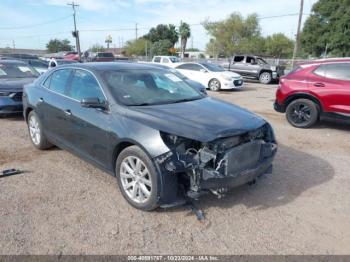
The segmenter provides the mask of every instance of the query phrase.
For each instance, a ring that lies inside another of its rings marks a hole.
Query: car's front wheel
[[[52,145],[47,139],[44,133],[43,132],[43,128],[39,119],[37,115],[34,111],[31,111],[28,116],[28,123],[27,121],[30,137],[32,142],[35,147],[42,150],[52,147]]]
[[[116,162],[116,174],[119,187],[125,199],[133,206],[138,209],[149,211],[158,207],[158,195],[159,191],[158,184],[158,177],[159,177],[152,161],[142,149],[137,146],[130,146],[123,150],[119,155]]]
[[[270,72],[262,72],[264,73],[260,74],[259,79],[260,83],[265,84],[270,84],[272,80],[272,76]]]
[[[221,85],[220,81],[216,79],[212,79],[211,81],[210,79],[209,85],[209,89],[212,91],[219,91],[221,89]]]
[[[313,101],[306,99],[297,99],[289,104],[287,107],[286,112],[286,116],[289,123],[295,127],[302,128],[308,128],[312,126],[318,121],[319,117],[319,111],[318,107]]]

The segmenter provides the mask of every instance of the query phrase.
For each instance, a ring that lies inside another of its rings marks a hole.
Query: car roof
[[[127,62],[90,62],[86,63],[77,63],[64,65],[60,65],[59,68],[69,67],[72,68],[80,68],[90,70],[100,71],[107,70],[125,70],[146,69],[154,69],[155,67],[150,64],[133,63]]]
[[[333,58],[317,59],[305,62],[300,63],[297,65],[302,66],[307,66],[323,64],[333,63],[346,62],[350,62],[350,58],[349,57],[346,57],[342,58]]]
[[[6,65],[7,64],[11,65],[12,64],[16,64],[27,65],[27,63],[23,61],[19,60],[11,59],[2,59],[4,60],[0,60],[0,64],[2,64]]]

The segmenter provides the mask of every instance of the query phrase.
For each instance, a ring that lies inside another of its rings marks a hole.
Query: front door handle
[[[314,86],[317,87],[325,87],[325,84],[321,83],[315,83]]]
[[[68,109],[64,111],[67,116],[71,116],[72,114],[71,110]]]
[[[41,103],[45,101],[44,100],[43,98],[39,98],[39,102]]]

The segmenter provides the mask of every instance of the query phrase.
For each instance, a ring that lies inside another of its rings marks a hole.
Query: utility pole
[[[299,50],[300,40],[300,32],[302,19],[303,13],[304,0],[301,0],[300,5],[299,17],[297,31],[295,44],[293,53],[292,64],[292,69],[293,69],[295,64],[295,60]]]
[[[81,54],[80,49],[80,45],[79,32],[77,31],[76,24],[76,12],[75,7],[76,7],[80,6],[78,5],[73,2],[71,3],[67,3],[67,5],[71,5],[73,10],[74,27],[73,37],[75,37],[76,41],[76,47],[78,54],[80,60]]]
[[[138,38],[138,25],[136,22],[135,27],[135,40],[139,39]]]

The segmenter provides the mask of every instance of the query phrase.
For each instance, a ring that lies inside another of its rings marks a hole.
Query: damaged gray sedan
[[[203,194],[210,192],[220,197],[229,189],[254,181],[258,177],[271,171],[277,146],[272,128],[267,122],[258,116],[234,105],[209,97],[190,86],[167,69],[157,69],[148,65],[125,63],[87,63],[62,66],[51,70],[26,87],[23,95],[24,113],[32,143],[39,149],[46,149],[54,145],[68,150],[112,175],[116,176],[121,193],[132,206],[144,210],[152,210],[160,206],[165,207],[183,204],[188,198],[197,199]]]

